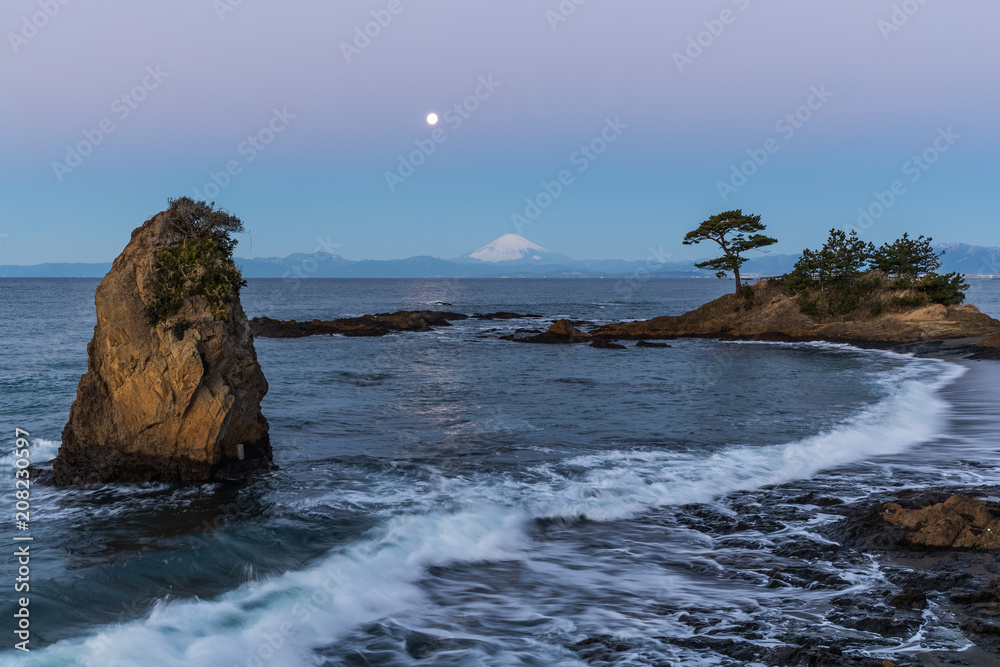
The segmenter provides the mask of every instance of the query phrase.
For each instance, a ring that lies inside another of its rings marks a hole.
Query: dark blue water
[[[812,632],[876,656],[961,646],[965,640],[941,617],[915,638],[882,638],[841,627],[831,619],[831,599],[881,577],[874,562],[809,562],[828,581],[774,589],[765,573],[790,561],[777,546],[788,536],[824,543],[816,527],[835,518],[820,509],[724,533],[702,519],[709,510],[729,518],[745,512],[748,492],[761,513],[811,489],[853,500],[892,485],[977,484],[997,476],[981,460],[994,455],[997,427],[987,395],[997,387],[984,368],[825,344],[765,344],[691,340],[673,341],[670,349],[599,350],[584,346],[534,346],[500,341],[500,334],[566,317],[602,322],[680,313],[732,289],[731,283],[712,280],[586,281],[536,280],[252,280],[242,296],[247,314],[306,320],[424,307],[472,313],[505,310],[543,315],[543,320],[463,321],[450,328],[372,338],[257,339],[258,356],[271,387],[264,402],[279,470],[249,485],[143,486],[67,489],[35,487],[32,494],[32,654],[0,653],[0,664],[38,665],[407,665],[598,665],[590,638],[621,637],[631,648],[615,659],[624,664],[741,664],[685,641],[696,633],[766,643],[800,632]],[[36,464],[54,456],[92,336],[94,280],[2,280],[0,334],[3,431],[29,430]],[[1000,282],[975,284],[970,297],[995,316],[1000,315]],[[13,568],[5,561],[2,581],[12,581]]]

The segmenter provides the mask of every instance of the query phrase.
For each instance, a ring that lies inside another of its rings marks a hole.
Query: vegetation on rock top
[[[963,303],[968,285],[959,273],[941,275],[935,272],[941,266],[940,257],[944,254],[933,249],[931,238],[920,237],[913,239],[905,233],[902,238],[878,247],[860,240],[854,231],[849,234],[833,228],[824,246],[818,252],[806,248],[793,271],[780,278],[789,294],[802,294],[802,313],[821,319],[841,319],[855,317],[875,317],[888,310],[910,309],[931,304],[956,305]]]
[[[771,280],[783,286],[788,295],[801,295],[801,313],[823,320],[867,319],[892,310],[908,310],[932,304],[949,306],[963,303],[968,285],[959,273],[937,274],[943,253],[933,249],[931,237],[910,238],[908,234],[893,242],[877,247],[858,238],[855,230],[848,234],[842,230],[832,229],[824,246],[816,251],[805,249],[792,272]],[[685,236],[684,244],[696,244],[706,240],[715,242],[723,252],[723,256],[694,264],[699,268],[715,269],[720,279],[732,272],[736,280],[736,294],[751,300],[753,292],[742,284],[740,268],[747,260],[744,253],[773,245],[777,240],[761,233],[765,230],[759,215],[744,215],[740,209],[713,215]]]
[[[179,312],[187,300],[194,297],[203,298],[215,319],[224,320],[228,317],[227,307],[246,283],[233,260],[233,251],[237,242],[229,235],[245,231],[240,219],[203,201],[195,201],[187,197],[168,200],[169,209],[165,212],[169,243],[156,253],[153,281],[153,298],[145,307],[145,314],[152,327],[165,323]],[[180,340],[191,323],[181,317],[169,326],[176,337]]]

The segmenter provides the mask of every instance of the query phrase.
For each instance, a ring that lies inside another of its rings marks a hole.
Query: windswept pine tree
[[[696,263],[697,268],[716,270],[718,278],[725,278],[727,270],[734,274],[736,285],[735,291],[738,296],[743,286],[740,273],[740,269],[747,259],[744,255],[748,251],[776,244],[778,240],[760,233],[766,230],[759,215],[744,215],[740,209],[717,214],[702,222],[700,226],[686,235],[683,244],[688,245],[709,241],[716,243],[724,254],[720,257]]]

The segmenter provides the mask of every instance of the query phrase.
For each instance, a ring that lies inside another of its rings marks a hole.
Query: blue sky
[[[350,259],[462,255],[506,233],[517,232],[555,252],[582,258],[646,259],[652,245],[682,259],[705,254],[680,243],[684,233],[714,213],[732,208],[758,213],[781,242],[773,252],[792,252],[821,244],[829,228],[856,225],[859,207],[873,212],[863,236],[878,243],[908,233],[1000,247],[995,217],[1000,133],[997,128],[1000,6],[989,0],[845,0],[836,3],[748,0],[676,1],[508,0],[504,2],[415,0],[342,1],[182,0],[124,3],[101,0],[9,0],[0,11],[0,79],[5,99],[0,108],[0,264],[110,260],[120,252],[133,228],[165,206],[167,197],[201,193],[243,218],[250,232],[236,252],[242,256],[282,255],[328,247]],[[443,117],[434,129],[424,119],[432,110]],[[549,206],[531,211],[526,198]]]

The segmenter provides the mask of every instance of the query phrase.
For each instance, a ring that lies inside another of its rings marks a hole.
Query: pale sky
[[[0,264],[113,260],[131,231],[175,196],[200,194],[243,218],[249,231],[236,253],[245,257],[314,251],[319,240],[349,259],[461,255],[514,231],[555,252],[582,258],[644,259],[651,245],[686,259],[699,251],[680,244],[683,234],[710,215],[733,208],[760,214],[781,242],[773,251],[793,253],[822,243],[829,228],[857,224],[859,207],[875,213],[863,233],[876,243],[908,233],[1000,247],[996,221],[1000,102],[1000,5],[990,0],[845,0],[833,2],[738,0],[584,2],[564,17],[558,0],[414,0],[340,1],[191,0],[115,2],[107,0],[7,0],[0,9],[0,83],[5,97],[0,109]],[[434,129],[424,120],[431,111],[442,117]]]

